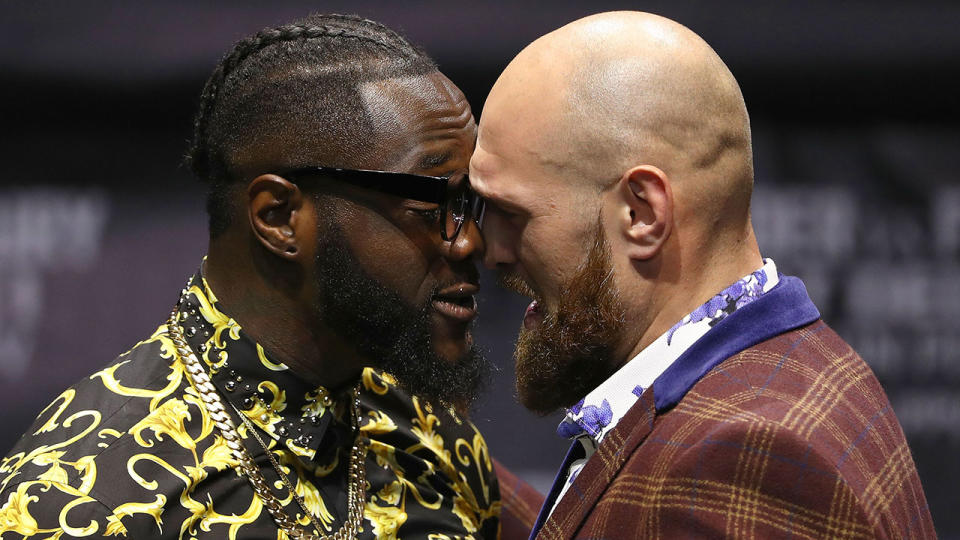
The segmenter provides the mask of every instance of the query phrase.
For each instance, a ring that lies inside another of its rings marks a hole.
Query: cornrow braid
[[[288,139],[295,140],[296,133],[327,144],[328,155],[356,154],[359,148],[350,148],[351,142],[371,137],[359,127],[370,125],[357,87],[362,83],[394,77],[425,74],[436,70],[435,63],[399,34],[379,23],[353,15],[311,15],[293,23],[266,29],[240,41],[220,61],[203,88],[194,122],[192,139],[184,161],[198,178],[208,185],[208,208],[212,236],[219,234],[229,225],[228,191],[233,180],[231,174],[244,150],[277,133],[269,128],[278,125],[291,126]]]
[[[201,178],[207,178],[210,173],[204,141],[206,124],[216,101],[218,92],[225,80],[234,69],[250,56],[276,43],[319,38],[324,37],[335,38],[339,37],[364,41],[403,56],[414,54],[423,56],[397,33],[376,22],[356,16],[334,14],[322,16],[332,24],[352,23],[365,26],[385,34],[390,40],[405,44],[405,48],[399,47],[385,40],[355,32],[351,33],[351,29],[341,26],[336,27],[320,25],[292,24],[262,30],[253,36],[239,41],[231,52],[223,58],[206,83],[201,94],[198,112],[195,118],[193,140],[187,156],[187,161],[196,175]]]
[[[372,35],[380,35],[399,43],[403,43],[407,47],[416,48],[402,36],[388,27],[378,22],[364,18],[358,15],[346,14],[328,14],[323,16],[327,24],[338,25],[359,30],[365,29],[370,31]]]

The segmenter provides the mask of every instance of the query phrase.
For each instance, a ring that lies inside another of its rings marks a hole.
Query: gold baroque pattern
[[[51,538],[96,537],[211,539],[283,538],[248,483],[176,356],[164,325],[117,360],[61,394],[41,412],[31,428],[0,463],[0,538]],[[400,391],[391,375],[367,368],[363,373],[361,390],[362,432],[368,439],[366,503],[361,538],[493,538],[499,535],[499,492],[486,443],[471,423]],[[199,329],[191,340],[224,397],[250,418],[311,514],[328,532],[337,530],[346,514],[346,454],[337,449],[337,428],[343,421],[317,399],[319,390],[302,382],[243,333],[238,323],[220,311],[210,287],[197,274],[181,313],[185,325],[195,320]],[[311,523],[269,465],[264,451],[243,428],[244,445],[257,461],[288,514],[306,527]],[[240,373],[259,398],[252,407],[241,407],[246,394],[225,391],[227,373]],[[319,443],[307,443],[295,436],[301,424],[316,434]]]

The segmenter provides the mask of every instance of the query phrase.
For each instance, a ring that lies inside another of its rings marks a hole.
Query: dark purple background
[[[960,156],[960,4],[953,2],[765,2],[761,1],[707,2],[441,2],[137,2],[88,0],[83,2],[6,2],[0,5],[0,141],[0,404],[0,454],[5,453],[36,413],[67,385],[92,372],[146,336],[163,320],[184,281],[196,269],[207,245],[201,190],[179,166],[201,85],[217,60],[236,40],[263,27],[285,22],[314,10],[358,12],[402,30],[438,59],[444,72],[462,87],[479,115],[486,93],[504,65],[530,40],[582,15],[612,9],[643,9],[675,18],[703,36],[725,59],[741,83],[754,124],[757,183],[755,222],[764,255],[774,257],[783,272],[803,276],[826,320],[856,346],[880,377],[907,432],[940,535],[960,538],[957,487],[960,482],[960,280]],[[502,371],[475,416],[495,455],[543,490],[547,487],[567,445],[553,435],[557,418],[538,419],[515,404],[512,389],[512,344],[526,301],[496,289],[486,274],[478,336]]]

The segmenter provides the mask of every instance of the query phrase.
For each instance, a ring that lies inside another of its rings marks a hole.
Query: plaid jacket
[[[851,347],[822,321],[799,279],[786,277],[777,287],[717,325],[669,367],[603,441],[548,520],[541,511],[538,538],[935,538],[934,527],[916,469],[902,430],[881,387],[870,369]],[[550,508],[559,486],[555,486],[543,508]]]

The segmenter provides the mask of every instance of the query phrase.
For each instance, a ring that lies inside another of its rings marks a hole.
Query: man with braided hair
[[[482,209],[465,174],[475,141],[476,126],[467,100],[424,53],[381,24],[351,16],[323,15],[264,31],[240,42],[221,61],[203,90],[187,162],[209,189],[210,242],[207,256],[181,293],[166,324],[113,363],[58,396],[0,464],[0,537],[257,538],[494,538],[500,533],[502,487],[505,500],[522,502],[529,489],[513,494],[514,480],[499,484],[484,440],[464,415],[488,368],[472,343],[470,325],[476,313],[477,272],[473,258],[485,249],[475,220]],[[525,512],[503,512],[504,537],[531,524],[536,495]]]

